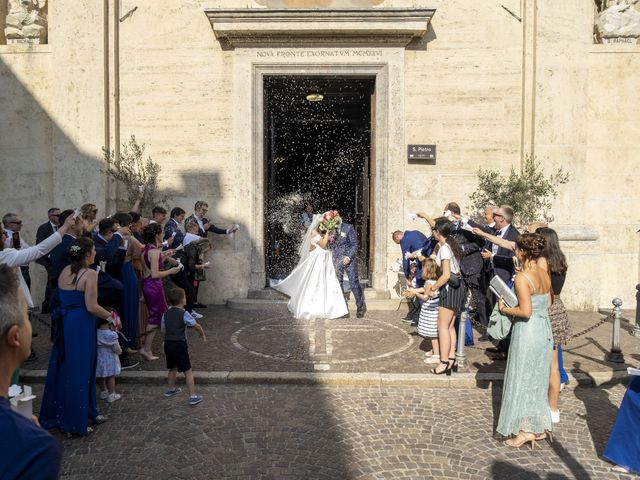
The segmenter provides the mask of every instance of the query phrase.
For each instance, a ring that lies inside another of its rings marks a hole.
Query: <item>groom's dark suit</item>
[[[357,251],[358,245],[356,233],[352,225],[343,222],[335,232],[332,240],[330,240],[329,247],[332,252],[333,258],[333,262],[338,280],[342,288],[343,277],[345,270],[348,277],[351,290],[354,295],[359,314],[365,308],[363,292],[358,278],[357,259]],[[342,262],[344,257],[350,258],[350,263],[345,266]]]

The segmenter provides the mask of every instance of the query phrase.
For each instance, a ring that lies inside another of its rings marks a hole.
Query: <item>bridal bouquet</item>
[[[343,222],[338,212],[338,211],[333,210],[323,213],[322,215],[320,223],[318,227],[318,231],[322,233],[326,232],[330,232],[336,229]]]

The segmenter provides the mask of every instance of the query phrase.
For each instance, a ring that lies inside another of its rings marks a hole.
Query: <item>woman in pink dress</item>
[[[154,223],[144,227],[142,234],[142,240],[146,244],[142,252],[143,273],[142,282],[142,289],[148,311],[148,317],[146,334],[144,344],[139,353],[148,360],[156,360],[160,358],[152,354],[152,345],[155,334],[161,323],[162,317],[168,308],[166,301],[162,278],[178,273],[182,267],[178,262],[169,256],[171,251],[163,252],[159,249],[162,244],[163,232],[160,224]],[[167,270],[162,270],[165,260],[174,266]]]

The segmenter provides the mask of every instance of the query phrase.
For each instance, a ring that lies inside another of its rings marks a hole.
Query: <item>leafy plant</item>
[[[138,144],[133,134],[128,142],[122,144],[120,154],[117,158],[114,152],[103,147],[104,160],[108,166],[106,173],[118,182],[124,187],[126,197],[117,199],[118,207],[130,208],[138,198],[140,186],[144,186],[144,195],[140,204],[140,211],[148,215],[153,207],[161,204],[167,206],[170,197],[166,194],[160,195],[158,191],[158,182],[161,166],[152,160],[150,156],[144,158],[146,144]]]
[[[513,207],[518,224],[524,225],[541,220],[549,222],[554,219],[550,212],[552,201],[558,196],[558,187],[569,182],[570,176],[561,166],[547,177],[542,166],[535,157],[529,155],[525,157],[522,171],[518,172],[512,167],[508,175],[489,169],[478,169],[478,189],[469,196],[473,210],[482,211],[488,205],[500,205],[507,204]]]

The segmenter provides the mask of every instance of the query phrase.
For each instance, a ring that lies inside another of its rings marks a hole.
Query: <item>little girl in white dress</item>
[[[119,400],[122,396],[116,393],[115,388],[115,377],[120,374],[121,368],[119,357],[122,351],[118,341],[118,336],[117,332],[111,329],[111,322],[107,319],[100,322],[97,333],[97,362],[96,373],[97,383],[100,390],[99,398],[109,403]]]

